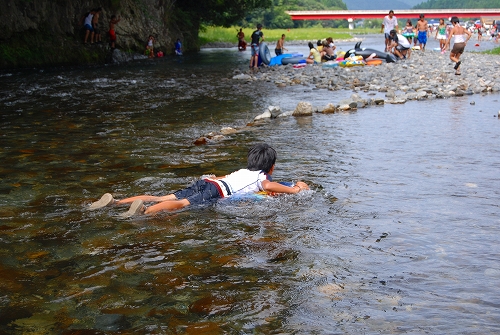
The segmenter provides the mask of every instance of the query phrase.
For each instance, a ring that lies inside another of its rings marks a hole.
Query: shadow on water
[[[41,333],[258,334],[460,333],[493,334],[499,332],[496,290],[500,283],[498,236],[498,156],[499,124],[492,106],[498,106],[498,96],[492,95],[415,102],[305,118],[283,118],[202,146],[193,145],[194,138],[226,126],[243,126],[268,105],[294,106],[301,99],[336,102],[345,92],[312,91],[309,87],[296,87],[287,92],[269,83],[236,83],[230,79],[235,68],[245,69],[249,54],[226,50],[205,50],[199,55],[140,62],[125,66],[11,73],[0,77],[0,147],[0,258],[0,333]],[[204,174],[224,174],[244,166],[247,148],[260,140],[268,142],[279,151],[275,180],[303,180],[312,185],[312,192],[255,201],[222,201],[213,206],[126,220],[117,217],[125,208],[112,207],[90,212],[85,208],[103,193],[112,192],[117,198],[144,193],[159,195],[184,187]]]

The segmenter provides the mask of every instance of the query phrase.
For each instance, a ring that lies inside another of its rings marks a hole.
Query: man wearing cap
[[[425,46],[427,42],[428,32],[428,22],[424,19],[424,14],[420,14],[420,18],[417,22],[417,26],[418,35],[417,37],[422,51],[425,51]]]

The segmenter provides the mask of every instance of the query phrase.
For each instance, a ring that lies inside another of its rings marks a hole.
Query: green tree
[[[452,0],[429,0],[418,5],[414,6],[414,9],[441,9],[452,8],[456,9],[479,8],[500,8],[500,0],[464,0],[460,1]]]
[[[348,8],[342,0],[273,0],[270,7],[266,8],[261,8],[248,12],[239,25],[245,27],[254,27],[257,23],[261,23],[268,28],[287,28],[302,27],[317,26],[319,25],[325,27],[340,27],[344,25],[344,20],[337,20],[333,21],[329,20],[321,21],[292,21],[290,17],[286,12],[288,10],[336,10],[341,9],[345,10]]]
[[[212,25],[216,25],[228,27],[234,24],[245,16],[245,14],[254,9],[270,7],[272,4],[272,0],[205,0],[201,1],[197,0],[180,0],[175,3],[176,12],[174,17],[180,25],[182,22],[186,27],[199,28],[201,24]]]

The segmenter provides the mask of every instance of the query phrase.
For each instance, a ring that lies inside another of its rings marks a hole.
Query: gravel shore
[[[349,104],[358,108],[370,104],[393,103],[402,104],[409,100],[435,99],[500,91],[500,57],[496,55],[490,55],[468,52],[464,53],[461,57],[461,75],[455,75],[454,64],[449,58],[449,52],[444,54],[430,50],[424,51],[414,50],[410,59],[402,60],[395,63],[383,63],[377,66],[366,66],[325,68],[321,65],[308,65],[303,68],[295,68],[291,65],[267,67],[262,65],[257,71],[236,71],[232,79],[240,81],[264,81],[271,82],[285,90],[288,86],[301,85],[315,89],[335,91],[349,89],[356,93],[350,101],[339,101],[334,107],[338,108]],[[361,99],[358,97],[371,92],[382,92],[386,94],[383,101]],[[351,103],[358,101],[357,106]]]

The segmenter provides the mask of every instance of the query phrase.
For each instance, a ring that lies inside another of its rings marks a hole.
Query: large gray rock
[[[296,107],[292,115],[297,117],[304,116],[311,116],[313,113],[313,108],[310,102],[299,102]]]

